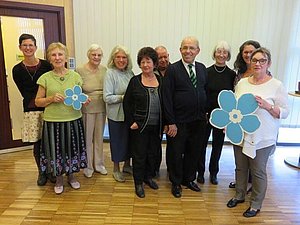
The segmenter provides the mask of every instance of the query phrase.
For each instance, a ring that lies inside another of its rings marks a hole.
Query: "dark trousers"
[[[173,185],[178,185],[196,180],[197,163],[200,157],[200,151],[205,135],[205,127],[206,121],[197,120],[192,122],[176,124],[177,126],[177,135],[174,137],[168,138],[168,143],[167,154],[169,159],[168,164],[169,178]]]
[[[200,159],[198,162],[198,176],[203,176],[205,171],[206,154],[206,150],[208,142],[211,132],[212,130],[212,147],[209,166],[209,171],[211,175],[216,175],[219,171],[219,162],[224,142],[224,139],[225,135],[222,129],[218,129],[214,127],[209,123],[207,123],[206,128],[206,132],[205,139],[202,146],[201,151]]]
[[[131,136],[133,163],[133,174],[135,185],[142,184],[145,179],[152,178],[155,173],[155,162],[157,154],[157,150],[159,149],[159,145],[161,145],[161,140],[159,134],[159,126],[147,125],[141,134],[139,130],[131,130]]]
[[[38,169],[39,173],[41,172],[40,157],[42,156],[40,156],[41,140],[36,141],[38,142],[33,143],[33,155]]]

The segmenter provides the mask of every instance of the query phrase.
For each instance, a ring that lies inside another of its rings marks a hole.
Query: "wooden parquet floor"
[[[123,183],[115,182],[112,176],[112,164],[110,160],[109,144],[105,143],[106,166],[109,174],[105,176],[97,173],[91,178],[85,178],[81,172],[77,175],[82,187],[78,190],[72,190],[65,180],[65,189],[63,194],[57,196],[53,190],[53,183],[48,183],[43,187],[37,187],[36,182],[37,173],[32,154],[32,150],[10,153],[0,155],[0,225],[46,225],[50,224],[63,225],[134,224],[142,224],[146,225],[159,224],[163,225],[172,224],[205,225],[226,225],[249,224],[253,225],[300,224],[300,170],[289,167],[283,162],[285,156],[297,156],[300,151],[300,147],[278,147],[275,155],[270,158],[268,166],[269,177],[267,194],[260,214],[254,218],[245,218],[241,215],[248,207],[248,198],[244,204],[240,204],[235,208],[230,209],[226,207],[226,203],[234,195],[234,190],[228,188],[228,183],[234,179],[234,162],[231,145],[224,147],[220,163],[219,186],[211,185],[208,181],[209,174],[205,173],[206,183],[200,186],[202,190],[199,194],[184,188],[182,198],[178,199],[174,198],[170,192],[170,184],[167,178],[165,162],[163,162],[160,176],[158,180],[159,190],[153,190],[145,186],[146,197],[142,200],[135,196],[132,176],[126,175],[127,182]]]

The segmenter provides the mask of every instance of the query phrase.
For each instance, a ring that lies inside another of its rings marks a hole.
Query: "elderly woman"
[[[252,191],[250,201],[250,206],[243,214],[244,217],[255,217],[260,210],[267,190],[267,178],[266,167],[269,157],[273,152],[275,148],[280,123],[280,119],[286,118],[289,114],[288,105],[288,98],[287,93],[281,82],[269,75],[268,69],[271,64],[271,54],[266,48],[260,48],[253,51],[251,58],[251,67],[253,75],[240,80],[236,87],[236,94],[237,98],[246,93],[252,93],[255,97],[259,107],[255,113],[259,117],[261,124],[259,128],[252,134],[245,134],[242,145],[238,146],[234,146],[234,152],[236,168],[236,195],[226,204],[230,208],[235,207],[236,205],[245,201],[248,177],[248,171],[251,170],[252,180]]]
[[[76,110],[71,106],[64,105],[64,93],[67,88],[72,88],[76,85],[81,86],[83,82],[79,74],[64,67],[67,61],[68,55],[67,47],[58,42],[50,44],[47,50],[47,58],[53,67],[53,70],[42,75],[37,82],[39,86],[35,101],[35,104],[39,107],[45,107],[44,116],[44,122],[42,138],[41,159],[41,167],[42,171],[52,172],[56,178],[56,183],[54,188],[55,194],[60,194],[64,191],[63,180],[64,173],[68,176],[68,182],[73,189],[79,189],[80,185],[73,173],[80,172],[80,168],[86,168],[86,154],[84,132],[81,110]]]
[[[91,100],[90,104],[82,107],[83,119],[85,131],[87,158],[88,163],[86,167],[83,172],[87,178],[93,177],[92,176],[95,171],[103,175],[107,175],[107,171],[104,165],[103,142],[103,135],[106,116],[105,107],[105,103],[103,100],[103,86],[104,78],[106,71],[106,67],[100,65],[103,54],[102,50],[98,44],[92,44],[87,52],[87,56],[89,60],[86,64],[76,69],[76,70],[81,76],[83,80],[82,88],[84,93],[88,95]]]
[[[131,155],[129,149],[129,131],[124,121],[123,100],[124,95],[127,87],[130,80],[134,75],[132,71],[132,63],[131,58],[129,52],[125,47],[118,45],[112,49],[108,62],[108,69],[104,81],[103,98],[106,103],[106,107],[108,120],[108,124],[110,140],[110,147],[112,160],[114,164],[113,171],[113,176],[116,181],[121,182],[126,182],[123,174],[120,170],[120,162],[125,162],[123,168],[123,172],[132,174],[132,169],[130,165],[130,159]]]
[[[138,52],[137,61],[142,73],[132,78],[129,84],[124,97],[124,104],[125,120],[130,127],[131,133],[131,143],[135,143],[132,145],[133,163],[133,174],[135,186],[135,191],[138,197],[142,198],[145,197],[143,181],[153,189],[158,189],[158,185],[151,179],[155,173],[155,165],[157,153],[161,143],[162,118],[161,107],[161,77],[154,74],[154,69],[158,61],[158,56],[155,50],[150,47],[144,47]]]
[[[218,101],[218,97],[219,93],[223,90],[233,90],[234,81],[236,76],[235,72],[226,65],[226,61],[229,61],[231,57],[231,52],[230,47],[226,41],[221,41],[214,47],[212,57],[215,61],[215,63],[207,69],[208,74],[207,91],[208,107],[207,109],[208,119],[213,109],[219,108]],[[200,159],[198,165],[198,174],[197,181],[200,183],[204,183],[204,179],[206,150],[209,138],[212,130],[212,148],[209,166],[210,178],[210,182],[215,185],[218,185],[217,175],[219,171],[219,161],[221,154],[222,149],[225,135],[222,129],[215,128],[209,123],[207,123],[206,130],[206,134],[204,142],[201,150],[201,154]]]

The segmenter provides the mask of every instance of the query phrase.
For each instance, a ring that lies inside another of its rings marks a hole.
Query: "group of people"
[[[254,134],[245,134],[243,142],[240,146],[234,145],[235,166],[235,181],[229,185],[237,190],[235,196],[226,204],[230,208],[244,202],[247,192],[248,178],[251,173],[252,187],[250,206],[244,213],[244,217],[254,217],[260,211],[267,187],[266,163],[275,148],[280,119],[289,116],[287,94],[281,82],[273,77],[268,70],[271,64],[271,54],[266,48],[262,48],[257,41],[246,41],[241,47],[234,66],[237,73],[229,68],[225,63],[231,59],[231,49],[227,42],[221,41],[214,47],[212,57],[216,62],[207,68],[195,59],[200,52],[199,41],[194,37],[186,37],[182,40],[179,50],[182,58],[170,64],[168,50],[163,46],[141,48],[137,55],[137,63],[142,72],[135,76],[132,70],[132,61],[128,48],[118,45],[113,48],[108,61],[107,68],[101,64],[103,53],[99,45],[93,44],[87,51],[88,62],[72,71],[65,67],[68,56],[67,47],[59,42],[50,44],[47,49],[47,61],[35,57],[36,43],[34,36],[27,34],[22,34],[19,39],[19,47],[25,59],[13,68],[13,77],[23,97],[24,115],[23,142],[34,142],[34,155],[39,173],[37,184],[41,186],[46,184],[48,179],[55,183],[54,190],[56,194],[61,194],[64,190],[63,174],[67,176],[69,185],[76,190],[81,186],[75,175],[82,167],[84,175],[88,178],[92,177],[94,172],[106,175],[103,152],[103,136],[105,121],[107,116],[114,179],[119,182],[125,182],[124,172],[133,175],[136,195],[141,198],[145,197],[144,183],[154,190],[160,188],[154,179],[158,175],[162,157],[161,141],[164,132],[167,138],[166,163],[173,196],[179,199],[182,195],[182,185],[195,192],[202,191],[197,183],[204,184],[206,149],[212,131],[212,148],[209,166],[210,182],[214,185],[218,184],[219,163],[225,135],[223,130],[213,127],[208,121],[212,110],[219,107],[218,94],[223,90],[233,90],[238,98],[246,93],[253,93],[259,107],[255,113],[260,117],[261,125]],[[83,104],[80,111],[64,104],[65,90],[79,84],[88,98]],[[250,151],[254,152],[254,158],[244,153]],[[119,167],[124,161],[122,171]],[[43,113],[43,123],[41,119]]]

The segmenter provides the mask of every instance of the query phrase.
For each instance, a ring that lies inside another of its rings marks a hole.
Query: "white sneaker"
[[[80,183],[78,181],[74,180],[71,182],[69,181],[70,186],[74,189],[79,189],[80,187]]]
[[[64,190],[64,186],[63,185],[61,186],[56,186],[55,184],[54,189],[55,193],[57,194],[61,194]]]
[[[91,178],[93,174],[93,171],[86,168],[83,170],[83,172],[84,176],[88,178]]]
[[[105,167],[103,166],[101,166],[95,171],[103,175],[107,175],[108,173]]]

